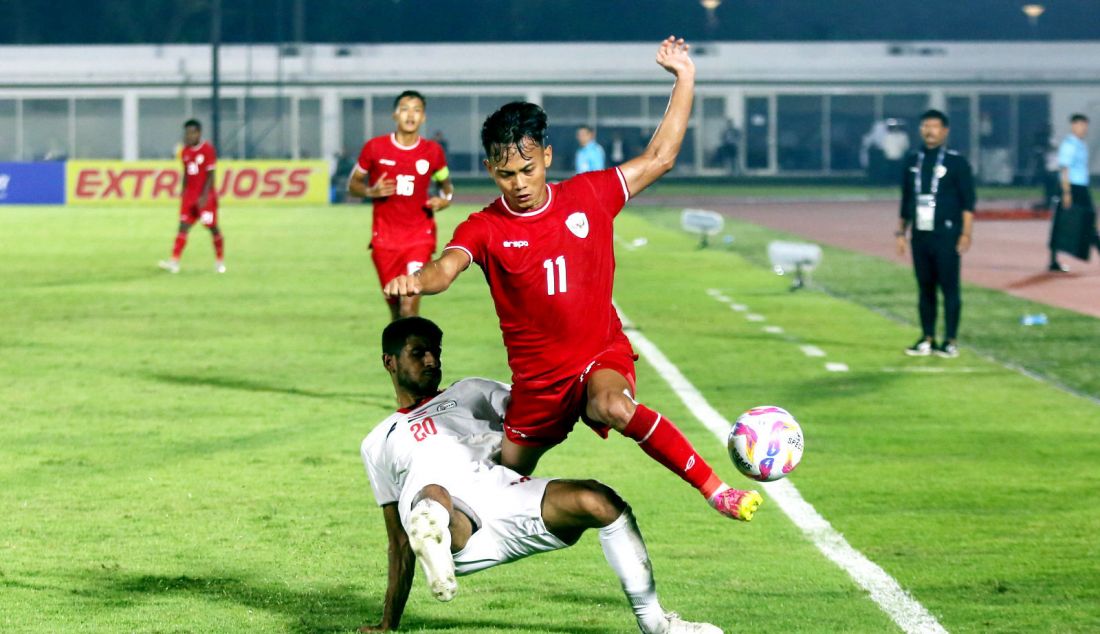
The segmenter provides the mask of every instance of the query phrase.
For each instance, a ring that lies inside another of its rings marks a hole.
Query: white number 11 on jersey
[[[553,260],[548,259],[543,262],[543,265],[546,270],[547,288],[548,295],[555,295],[555,293],[565,293],[567,290],[567,283],[565,257],[560,255]],[[555,276],[555,263],[557,270],[557,275]],[[555,277],[557,278],[556,285],[555,284]]]

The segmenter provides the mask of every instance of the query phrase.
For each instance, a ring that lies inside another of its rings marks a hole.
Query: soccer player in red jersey
[[[179,227],[170,259],[159,263],[160,267],[172,273],[178,273],[180,257],[186,245],[190,228],[197,222],[201,222],[211,233],[216,256],[215,272],[223,274],[226,270],[224,259],[224,239],[217,223],[218,203],[214,186],[217,155],[214,146],[201,136],[201,124],[193,118],[184,123],[184,145],[180,155],[183,166],[183,191],[180,212]]]
[[[546,115],[537,105],[517,102],[505,105],[486,120],[482,132],[487,168],[503,196],[459,225],[443,254],[415,274],[396,277],[384,289],[391,298],[443,292],[457,276],[474,262],[484,270],[497,311],[513,377],[512,395],[506,417],[501,464],[529,475],[543,453],[564,440],[579,417],[604,437],[609,427],[638,442],[643,451],[698,489],[713,507],[728,517],[749,521],[762,499],[757,492],[731,489],[712,470],[672,422],[635,400],[635,356],[611,301],[614,275],[613,220],[626,202],[673,168],[692,110],[695,69],[684,40],[671,37],[661,43],[655,61],[676,77],[668,108],[644,153],[616,168],[580,174],[559,184],[546,184],[546,170],[552,162],[552,148],[545,144]]]
[[[420,130],[425,120],[425,98],[415,90],[403,91],[395,100],[393,116],[396,123],[396,132],[370,139],[364,145],[349,179],[348,190],[352,195],[371,198],[373,203],[372,237],[370,245],[373,261],[382,286],[399,275],[412,274],[430,260],[436,248],[436,228],[434,214],[449,206],[454,192],[443,148],[437,142],[420,137]],[[392,319],[417,315],[419,311],[419,296],[387,297]],[[438,183],[439,195],[430,196],[431,182]]]

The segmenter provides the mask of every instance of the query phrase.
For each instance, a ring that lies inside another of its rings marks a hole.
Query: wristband
[[[440,193],[440,197],[449,202],[453,199],[453,191],[449,192],[445,192],[441,191]]]

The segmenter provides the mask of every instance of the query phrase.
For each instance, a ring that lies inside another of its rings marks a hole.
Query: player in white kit
[[[576,543],[587,528],[597,528],[605,557],[620,579],[643,634],[722,633],[711,624],[687,622],[660,607],[645,545],[629,507],[612,489],[594,480],[566,480],[527,477],[497,464],[503,435],[503,419],[510,393],[507,385],[478,377],[461,380],[441,392],[441,330],[432,322],[418,316],[393,321],[383,332],[383,364],[391,376],[400,409],[373,429],[360,448],[376,501],[382,508],[389,538],[389,577],[381,623],[360,628],[364,632],[388,631],[398,628],[414,575],[414,559],[419,559],[432,594],[441,601],[451,601],[457,590],[456,577]]]

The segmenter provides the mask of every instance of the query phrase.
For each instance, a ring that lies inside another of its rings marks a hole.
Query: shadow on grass
[[[196,387],[209,387],[258,393],[270,393],[316,399],[338,400],[386,408],[391,408],[393,404],[389,399],[371,399],[361,393],[329,392],[270,384],[238,377],[228,377],[159,373],[143,374],[143,378],[169,384]]]
[[[230,577],[210,577],[150,575],[117,575],[112,571],[106,571],[100,600],[116,603],[120,594],[130,602],[161,596],[181,596],[203,601],[223,602],[283,615],[288,618],[287,631],[303,634],[339,632],[354,632],[359,626],[377,622],[380,617],[382,596],[369,598],[350,586],[327,586],[305,591],[291,589],[283,584],[260,584]],[[402,621],[402,629],[412,631],[459,629],[513,631],[521,622],[524,629],[543,632],[572,632],[592,634],[605,634],[606,630],[590,627],[570,625],[568,630],[557,629],[555,625],[525,622],[523,615],[515,611],[501,611],[498,618],[475,617],[470,619],[418,617],[414,599],[409,605]],[[579,600],[590,601],[582,596]]]

